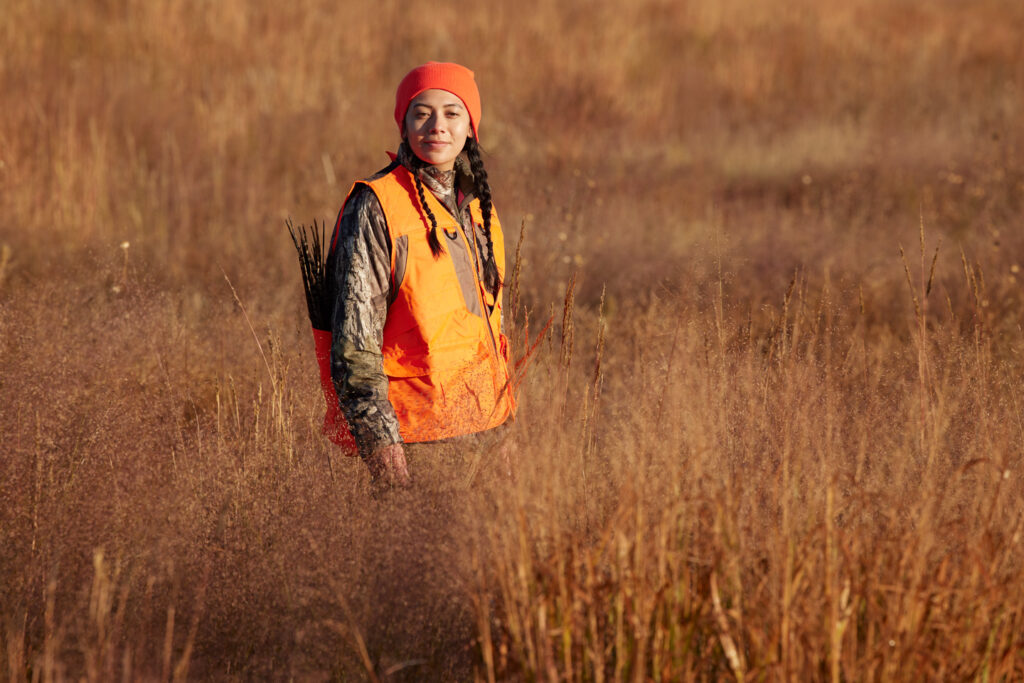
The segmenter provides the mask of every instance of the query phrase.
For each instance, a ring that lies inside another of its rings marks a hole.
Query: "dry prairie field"
[[[668,0],[462,3],[198,0],[3,0],[0,9],[0,673],[10,680],[654,680],[1007,681],[1024,679],[1024,272],[1024,4],[1016,0]],[[323,407],[299,271],[285,223],[333,222],[351,182],[382,168],[399,141],[392,117],[394,88],[406,70],[427,60],[458,61],[475,70],[485,104],[480,136],[509,251],[507,321],[517,359],[518,416],[508,435],[516,472],[509,478],[487,439],[410,450],[413,489],[372,497],[365,465],[343,455],[319,433]]]

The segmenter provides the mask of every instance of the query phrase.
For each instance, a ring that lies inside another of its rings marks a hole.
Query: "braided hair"
[[[497,267],[491,232],[492,206],[492,199],[487,174],[480,152],[480,146],[473,137],[468,137],[464,147],[474,179],[475,193],[480,202],[481,211],[483,215],[483,232],[486,243],[487,255],[483,268],[484,284],[487,290],[496,297],[501,283]]]
[[[479,200],[483,219],[483,231],[487,253],[483,266],[484,286],[496,297],[501,284],[496,262],[491,231],[492,209],[492,199],[487,174],[480,152],[480,147],[474,138],[468,137],[463,149],[466,153],[474,179],[474,192]],[[435,260],[443,253],[443,248],[437,235],[437,220],[427,202],[422,182],[417,171],[427,165],[411,149],[406,139],[400,144],[405,148],[403,156],[408,159],[413,168],[413,176],[420,204],[426,214],[431,226],[427,236],[428,245]]]
[[[403,155],[413,167],[413,177],[419,198],[420,205],[429,219],[431,226],[427,236],[428,245],[435,260],[443,253],[443,248],[437,236],[437,221],[426,199],[422,182],[419,176],[418,170],[428,165],[412,152],[407,140],[403,140],[401,144]]]

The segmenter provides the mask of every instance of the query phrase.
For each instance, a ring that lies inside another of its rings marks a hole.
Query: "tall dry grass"
[[[0,9],[0,318],[0,666],[9,679],[221,678],[686,680],[690,679],[1013,680],[1024,676],[1021,358],[1024,8],[1009,0],[920,4],[905,2],[520,2],[461,8],[402,3],[93,1],[72,3],[7,0]],[[415,489],[379,500],[370,497],[363,465],[337,455],[317,431],[322,411],[297,271],[283,219],[333,218],[352,179],[376,170],[396,141],[388,104],[400,75],[425,59],[457,59],[477,70],[485,104],[482,139],[510,248],[526,228],[509,323],[520,358],[534,347],[520,390],[521,412],[511,431],[518,475],[510,481],[495,464],[493,439],[410,451]]]

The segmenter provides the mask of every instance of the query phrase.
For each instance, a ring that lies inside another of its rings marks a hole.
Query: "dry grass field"
[[[0,640],[0,675],[12,680],[655,680],[1007,681],[1024,679],[1024,31],[1024,5],[1017,0],[673,0],[443,3],[234,0],[4,0],[0,5]],[[297,264],[284,222],[333,221],[351,181],[381,168],[398,142],[391,114],[394,86],[410,67],[430,59],[459,61],[475,69],[485,104],[480,136],[511,253],[524,229],[510,325],[518,357],[539,340],[519,386],[520,412],[512,430],[517,476],[505,477],[487,440],[411,451],[413,490],[372,498],[364,465],[341,455],[318,432],[323,410]]]

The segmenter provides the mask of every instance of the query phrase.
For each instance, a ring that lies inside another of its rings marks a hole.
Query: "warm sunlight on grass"
[[[0,14],[0,430],[0,669],[10,680],[290,679],[309,680],[1017,680],[1024,677],[1024,395],[1024,289],[1024,4],[1012,0],[924,3],[879,0],[500,3],[459,4],[97,0],[70,3],[5,0]],[[381,168],[394,148],[393,87],[409,68],[430,59],[460,61],[476,71],[485,104],[480,138],[512,255],[524,227],[510,328],[520,359],[537,339],[522,382],[513,439],[517,474],[508,479],[487,440],[409,449],[414,489],[376,500],[361,462],[341,456],[318,432],[323,409],[298,270],[285,222],[332,221],[352,180]]]

